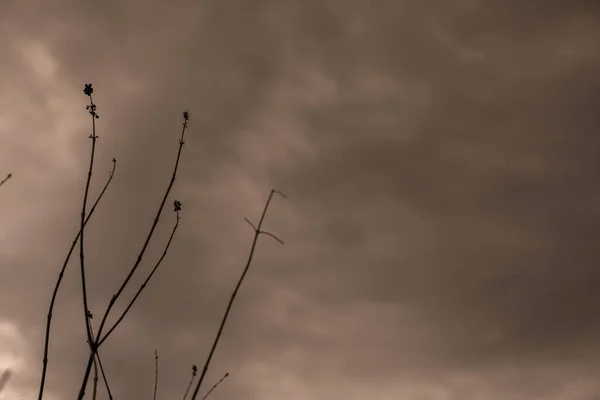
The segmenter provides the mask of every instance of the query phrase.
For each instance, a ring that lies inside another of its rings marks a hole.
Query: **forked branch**
[[[209,353],[204,364],[202,371],[192,395],[191,399],[195,400],[198,395],[200,389],[204,378],[208,370],[211,361],[219,341],[234,301],[248,271],[250,267],[254,254],[259,236],[267,233],[261,230],[268,208],[274,194],[277,194],[286,197],[282,193],[274,189],[272,189],[266,202],[258,224],[256,228],[249,220],[245,220],[254,228],[254,235],[248,258],[244,269],[233,291],[216,335]],[[273,237],[281,243],[284,243],[271,234],[267,235]]]
[[[45,335],[44,350],[43,363],[38,400],[42,400],[46,377],[47,373],[47,369],[49,349],[50,333],[54,307],[59,289],[67,266],[81,233],[81,227],[73,240],[69,250],[64,260],[55,285],[48,312]],[[113,178],[116,167],[116,159],[112,158],[112,168],[109,174],[109,177],[102,190],[93,205],[85,220],[84,225],[86,225],[95,211],[98,204],[102,198]]]
[[[97,338],[90,347],[90,353],[79,392],[78,400],[82,400],[85,395],[85,391],[89,378],[93,361],[99,345],[99,338],[102,338],[102,334],[108,317],[117,300],[129,283],[140,264],[152,238],[168,197],[175,181],[184,143],[185,133],[188,126],[188,122],[190,117],[187,111],[183,113],[183,120],[181,134],[179,140],[179,145],[176,159],[171,178],[148,234],[133,266],[119,288],[110,300],[102,318],[97,334]],[[177,203],[175,206],[177,212]]]
[[[161,264],[167,253],[178,227],[180,218],[179,213],[181,209],[180,207],[176,208],[176,222],[171,232],[170,236],[161,256],[149,274],[136,293],[120,316],[114,324],[102,338],[97,338],[98,346],[101,346],[103,342],[107,339],[120,323],[121,323],[145,288],[150,280],[153,276],[156,271]]]

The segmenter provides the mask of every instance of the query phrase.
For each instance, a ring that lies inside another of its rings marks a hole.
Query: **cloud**
[[[272,186],[288,195],[274,203],[265,223],[286,245],[262,237],[250,274],[240,293],[208,377],[207,389],[226,372],[232,373],[212,398],[275,398],[588,399],[598,395],[597,307],[598,215],[597,155],[598,151],[598,7],[594,1],[460,1],[270,1],[172,2],[150,6],[135,1],[92,4],[66,0],[4,3],[0,6],[0,47],[4,80],[0,84],[0,168],[15,175],[0,191],[0,296],[2,327],[1,368],[15,371],[4,395],[30,398],[37,391],[47,308],[54,280],[77,228],[90,144],[83,83],[93,82],[98,110],[98,150],[91,192],[94,197],[108,177],[112,156],[118,160],[115,177],[86,232],[86,259],[92,312],[99,315],[135,260],[165,189],[176,153],[182,110],[191,111],[191,122],[173,195],[183,206],[181,225],[168,256],[128,317],[101,350],[114,395],[128,399],[152,395],[155,347],[161,358],[160,396],[183,396],[192,364],[201,365],[249,249],[252,232],[243,217],[255,221]],[[70,398],[77,389],[86,357],[77,256],[67,270],[55,312],[49,364],[48,393],[56,399]],[[167,212],[125,298],[129,297],[159,256],[175,219]]]

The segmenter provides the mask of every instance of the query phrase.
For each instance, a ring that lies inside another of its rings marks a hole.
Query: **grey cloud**
[[[41,360],[42,329],[53,280],[77,227],[89,135],[80,85],[92,81],[99,110],[99,149],[92,193],[97,193],[106,178],[112,157],[118,158],[117,174],[86,235],[92,309],[97,316],[134,260],[167,183],[175,155],[181,111],[190,110],[192,118],[173,198],[183,201],[182,225],[163,267],[102,353],[115,394],[126,399],[151,395],[154,347],[161,359],[160,395],[182,396],[192,364],[201,364],[249,247],[251,231],[242,218],[255,219],[272,185],[289,195],[274,202],[266,225],[287,243],[283,247],[265,236],[226,331],[208,382],[232,373],[212,398],[365,398],[544,398],[587,399],[598,395],[593,381],[598,369],[596,306],[598,189],[596,178],[598,146],[598,8],[593,1],[552,2],[476,1],[371,2],[333,1],[173,2],[148,7],[134,1],[88,5],[72,1],[4,3],[0,20],[2,65],[10,81],[1,87],[13,101],[3,103],[7,122],[21,133],[17,138],[2,128],[4,167],[16,174],[3,188],[1,302],[1,317],[16,326],[31,346],[8,388],[34,394]],[[72,261],[59,299],[50,363],[49,389],[63,399],[73,396],[86,358],[76,260]],[[56,72],[29,69],[23,48],[37,42],[56,62]],[[167,238],[175,217],[166,211],[142,269],[148,271]],[[33,149],[27,144],[44,136],[47,141]],[[37,111],[27,120],[22,103]],[[69,110],[65,117],[50,110]]]

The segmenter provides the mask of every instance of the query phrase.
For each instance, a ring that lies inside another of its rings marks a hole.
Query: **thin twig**
[[[272,189],[266,202],[258,224],[254,231],[255,232],[247,261],[244,269],[232,293],[224,315],[221,321],[219,329],[216,335],[210,351],[207,357],[200,376],[197,383],[191,399],[195,400],[201,387],[201,385],[205,376],[221,336],[234,301],[246,275],[250,267],[260,234],[265,232],[261,231],[262,225],[270,203],[272,198],[275,193],[285,197],[282,193],[274,189]]]
[[[80,237],[79,241],[80,247],[80,262],[81,280],[84,311],[84,316],[86,327],[86,331],[90,348],[93,348],[95,342],[91,331],[91,327],[90,323],[91,315],[88,304],[86,282],[85,275],[84,252],[84,232],[86,216],[87,202],[93,169],[96,143],[97,139],[95,122],[97,117],[95,104],[94,104],[92,95],[93,91],[90,83],[89,86],[89,92],[85,92],[90,98],[89,112],[92,119],[92,134],[89,136],[92,140],[92,144],[89,167],[85,187],[84,195],[82,203],[82,207],[80,223]],[[86,84],[86,90],[88,87]]]
[[[229,373],[227,373],[208,391],[202,399],[202,400],[206,400],[207,397],[223,382],[229,375]]]
[[[96,360],[95,358],[93,366],[94,370],[93,383],[93,390],[92,399],[95,400],[96,400],[97,395],[97,391],[98,373],[98,366]]]
[[[98,365],[99,365],[104,384],[107,391],[108,397],[109,395],[109,400],[112,400],[113,398],[109,383],[101,360],[99,351],[96,347],[96,355],[93,361],[94,363],[94,369],[95,379],[96,377],[94,384],[95,385],[96,385],[97,377],[97,368],[96,361]],[[92,336],[94,336],[93,333],[93,327],[92,330]]]
[[[12,178],[12,173],[8,173],[6,177],[1,181],[0,182],[0,186],[1,186],[7,181],[11,178]]]
[[[101,374],[106,388],[109,399],[110,400],[114,399],[113,398],[109,383],[107,378],[105,372],[100,356],[98,349],[96,351],[96,358],[100,367]]]
[[[259,234],[264,234],[271,237],[272,238],[279,242],[280,244],[284,245],[284,242],[276,236],[273,234],[267,231],[261,231],[263,230],[259,231]]]
[[[161,256],[153,268],[128,305],[114,324],[102,338],[97,338],[98,346],[101,346],[102,344],[123,320],[134,304],[158,268],[161,264],[167,253],[179,224],[180,217],[177,209],[176,214],[177,212],[176,222],[173,228],[168,241],[165,247]]]
[[[156,228],[165,204],[175,180],[184,143],[185,132],[188,125],[189,116],[189,112],[183,112],[184,119],[183,126],[179,140],[179,147],[172,175],[168,186],[155,217],[154,221],[142,247],[136,261],[127,276],[118,290],[111,298],[107,308],[104,314],[97,333],[97,337],[102,337],[101,335],[109,314],[117,300],[127,285],[140,264]],[[89,379],[93,359],[98,345],[96,340],[95,346],[90,347],[90,353],[79,393],[78,400],[82,400],[85,394],[85,388]]]
[[[197,367],[198,366],[194,365],[192,367],[192,375],[186,390],[184,395],[183,400],[185,400],[186,399],[192,384],[195,377],[196,377],[197,373]]]
[[[96,110],[96,106],[93,102],[92,94],[93,92],[92,83],[85,85],[84,93],[90,97],[90,103],[87,107],[92,118],[92,134],[89,136],[92,140],[92,146],[90,158],[90,162],[87,176],[82,207],[80,229],[80,269],[84,314],[86,329],[87,341],[90,348],[90,352],[92,356],[91,361],[95,360],[95,349],[96,343],[92,334],[90,320],[92,315],[88,306],[86,280],[85,277],[84,251],[84,236],[85,218],[88,194],[93,168],[96,141],[98,137],[96,133],[95,121],[98,117]],[[81,400],[85,395],[85,391],[87,384],[87,378],[85,384],[81,386],[78,398]],[[90,362],[86,368],[86,377],[89,378],[90,370]]]
[[[157,393],[158,375],[158,354],[156,348],[155,350],[155,374],[154,389],[154,393],[153,400],[156,400]]]
[[[50,304],[47,316],[47,320],[45,336],[44,351],[43,364],[40,387],[38,396],[38,400],[42,400],[47,370],[49,347],[50,334],[53,311],[58,292],[67,266],[79,238],[82,230],[80,229],[72,242],[71,246],[65,258],[56,282]],[[113,164],[107,181],[92,207],[85,220],[85,224],[87,224],[112,180],[116,169],[116,160],[114,157],[112,161]]]

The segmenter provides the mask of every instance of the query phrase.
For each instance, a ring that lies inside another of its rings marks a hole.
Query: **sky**
[[[419,0],[180,0],[158,1],[3,0],[0,4],[0,176],[13,175],[0,189],[0,348],[1,400],[37,398],[47,310],[57,275],[78,228],[91,144],[84,83],[92,82],[98,112],[96,161],[90,191],[95,199],[108,177],[113,156],[117,161],[115,176],[84,234],[90,310],[99,316],[134,263],[167,186],[177,152],[183,110],[191,115],[176,182],[147,254],[116,309],[121,311],[160,255],[175,221],[171,202],[182,201],[181,222],[165,260],[126,318],[100,350],[114,399],[148,399],[154,391],[155,348],[159,356],[158,399],[183,398],[193,365],[202,366],[231,292],[246,260],[253,234],[244,217],[256,222],[272,187],[286,194],[273,200],[264,227],[286,243],[261,236],[250,272],[240,291],[203,387],[203,393],[229,372],[209,399],[370,400],[588,400],[600,398],[600,271],[600,187],[598,183],[600,144],[600,2],[593,0]],[[46,400],[75,399],[87,358],[77,251],[69,263],[53,316]],[[100,383],[97,399],[109,398]]]

